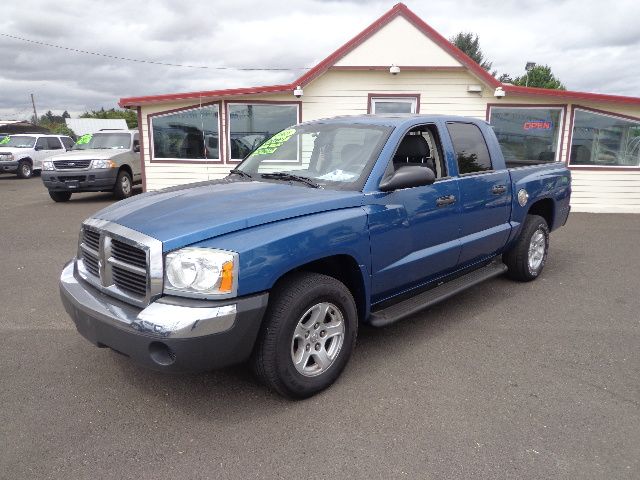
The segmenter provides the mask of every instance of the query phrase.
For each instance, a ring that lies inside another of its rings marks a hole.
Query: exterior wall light
[[[393,63],[389,69],[389,71],[392,75],[396,75],[399,74],[401,70],[400,67],[399,67],[394,64]]]
[[[506,96],[506,92],[504,91],[502,87],[498,87],[495,89],[494,96],[499,99]]]
[[[301,98],[303,95],[303,89],[302,87],[298,85],[294,90],[293,93],[296,98]]]

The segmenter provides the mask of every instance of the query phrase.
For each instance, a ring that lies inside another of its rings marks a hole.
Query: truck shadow
[[[310,399],[299,402],[293,402],[267,390],[252,375],[249,365],[241,365],[205,374],[169,375],[144,369],[135,365],[128,359],[113,352],[106,363],[121,370],[121,377],[128,383],[128,387],[149,401],[168,402],[188,415],[197,415],[216,423],[245,422],[251,413],[263,415],[276,414],[285,406],[294,407],[310,402],[315,403],[339,402],[347,390],[365,385],[381,381],[390,358],[399,359],[406,358],[406,362],[415,362],[416,345],[423,351],[433,348],[439,337],[461,322],[470,321],[470,308],[475,315],[489,308],[499,308],[499,301],[487,299],[486,286],[493,284],[494,289],[500,290],[512,282],[500,277],[484,283],[484,288],[473,288],[402,321],[384,328],[375,328],[364,325],[360,327],[357,346],[349,364],[341,377],[332,387]]]

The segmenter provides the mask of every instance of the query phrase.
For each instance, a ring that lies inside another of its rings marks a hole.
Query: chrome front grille
[[[81,277],[105,293],[138,306],[146,306],[162,293],[162,242],[123,226],[102,220],[90,219],[84,222],[80,238],[78,256],[78,271]]]
[[[55,169],[88,169],[91,163],[91,160],[54,160],[53,162]]]

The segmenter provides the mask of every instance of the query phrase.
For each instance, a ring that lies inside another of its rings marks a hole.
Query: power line
[[[77,53],[81,53],[91,55],[126,61],[164,66],[198,69],[223,70],[250,71],[282,71],[305,70],[309,70],[309,67],[273,68],[243,67],[230,67],[220,66],[216,67],[180,64],[160,62],[149,60],[138,59],[118,56],[95,52],[58,45],[30,39],[0,32],[0,36],[22,41],[37,45],[50,47]]]

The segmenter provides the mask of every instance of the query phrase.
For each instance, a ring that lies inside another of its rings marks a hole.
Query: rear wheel
[[[118,174],[114,188],[114,196],[118,199],[122,199],[127,198],[131,196],[132,190],[132,179],[129,173],[125,170],[121,170]]]
[[[31,177],[33,173],[31,162],[27,160],[23,160],[19,162],[17,172],[17,176],[20,178],[26,179]]]
[[[49,193],[50,197],[56,202],[66,202],[70,200],[72,193],[67,191],[51,191],[50,189]]]
[[[536,279],[542,271],[546,262],[549,245],[549,228],[545,219],[537,215],[527,215],[519,237],[514,246],[507,252],[503,256],[503,260],[508,268],[508,275],[515,280],[524,281],[530,281]]]
[[[277,286],[271,296],[264,324],[253,357],[254,370],[261,381],[272,389],[285,396],[293,398],[306,398],[330,386],[339,376],[348,362],[356,341],[358,323],[355,303],[351,294],[344,284],[332,277],[314,273],[303,272],[290,276]]]

